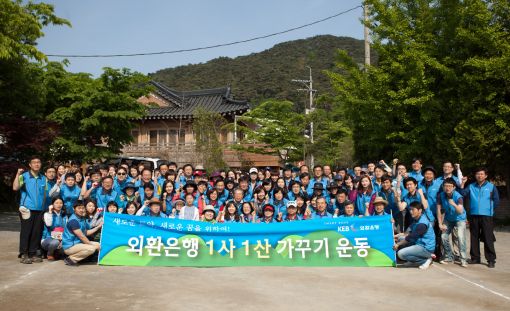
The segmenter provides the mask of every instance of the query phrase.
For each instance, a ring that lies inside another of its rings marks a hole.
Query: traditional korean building
[[[229,87],[191,91],[176,91],[160,83],[152,81],[154,91],[147,96],[139,99],[140,103],[149,106],[147,115],[141,120],[136,121],[136,127],[131,131],[134,139],[133,143],[124,147],[123,156],[131,156],[154,157],[174,161],[181,165],[187,163],[202,164],[200,158],[195,152],[195,140],[193,130],[193,113],[198,108],[219,113],[229,122],[234,122],[235,118],[245,113],[251,108],[249,102],[234,99]],[[235,152],[228,147],[241,139],[234,132],[223,130],[218,138],[224,149],[224,160],[232,169],[247,165],[262,166],[279,166],[279,156]]]

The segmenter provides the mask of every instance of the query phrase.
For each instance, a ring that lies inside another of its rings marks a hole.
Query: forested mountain
[[[190,90],[230,86],[234,95],[239,99],[247,99],[254,104],[258,104],[262,100],[271,98],[280,99],[287,99],[296,103],[296,108],[301,111],[306,100],[306,94],[295,90],[304,87],[298,83],[291,82],[292,79],[308,79],[309,73],[307,66],[311,66],[314,83],[314,88],[318,90],[318,95],[329,92],[331,88],[328,79],[321,71],[334,68],[336,49],[346,50],[357,62],[363,63],[364,51],[363,41],[347,37],[337,37],[330,35],[322,35],[309,38],[281,43],[265,51],[235,58],[222,57],[211,60],[205,63],[193,64],[160,70],[150,75],[152,79],[165,84],[174,89],[181,90]]]

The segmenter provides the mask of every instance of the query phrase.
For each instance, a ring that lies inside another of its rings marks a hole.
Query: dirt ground
[[[344,309],[367,310],[510,310],[510,232],[497,232],[496,250],[498,258],[495,270],[483,265],[476,265],[463,268],[458,265],[445,265],[435,264],[425,272],[415,268],[317,268],[259,267],[201,268],[145,267],[111,267],[88,264],[77,267],[66,267],[62,261],[23,265],[17,259],[19,233],[17,232],[19,225],[15,216],[0,216],[0,270],[0,310],[145,310],[257,310],[265,308],[269,310],[333,310]]]

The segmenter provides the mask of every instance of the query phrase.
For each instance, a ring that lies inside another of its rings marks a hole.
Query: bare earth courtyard
[[[496,232],[496,249],[498,257],[495,269],[490,269],[485,265],[470,266],[466,269],[456,265],[445,265],[435,264],[425,272],[415,268],[313,268],[263,267],[201,268],[159,267],[111,267],[88,264],[77,267],[66,267],[62,261],[25,265],[20,264],[17,258],[19,224],[14,216],[0,216],[0,247],[3,251],[0,255],[0,310],[71,310],[260,310],[337,310],[341,309],[376,310],[510,310],[510,232]]]

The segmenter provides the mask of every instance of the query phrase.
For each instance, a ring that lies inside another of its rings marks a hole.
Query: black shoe
[[[31,261],[34,263],[42,263],[43,261],[42,257],[37,256],[33,256],[32,258],[31,256]]]
[[[488,267],[491,268],[495,268],[495,262],[488,262]]]
[[[481,262],[482,261],[478,260],[469,259],[467,260],[468,264],[481,264]]]
[[[79,263],[75,262],[68,257],[67,257],[64,259],[64,263],[69,266],[75,266],[75,267],[79,265],[77,264]]]
[[[21,256],[20,263],[27,264],[32,264],[32,260],[31,259],[28,255],[25,254]]]

